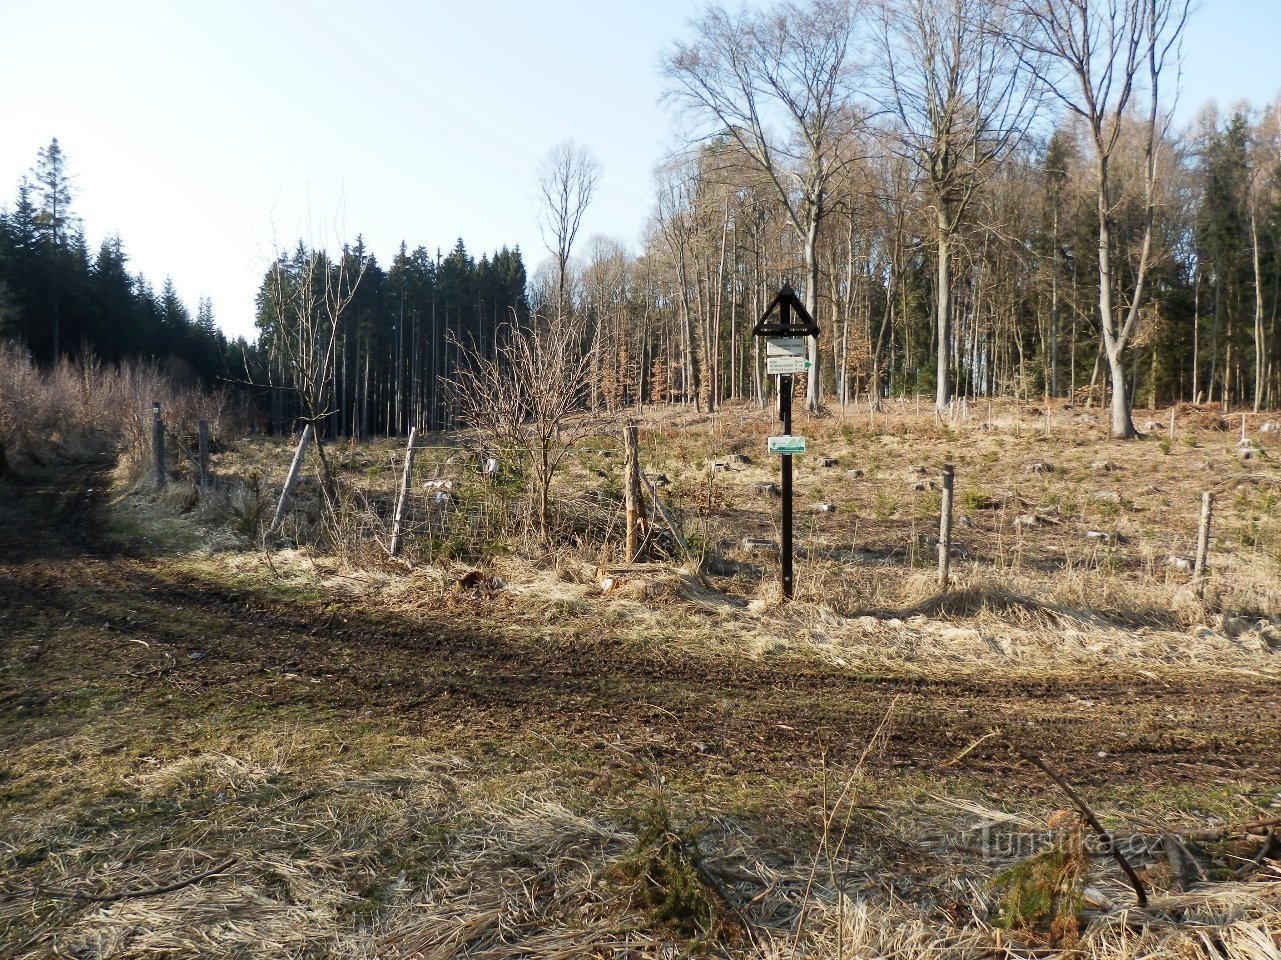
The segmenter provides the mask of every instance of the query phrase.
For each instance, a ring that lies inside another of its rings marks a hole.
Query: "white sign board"
[[[778,357],[798,357],[802,358],[806,356],[806,348],[805,339],[801,337],[771,337],[766,340],[766,352],[767,358]]]
[[[768,437],[768,452],[772,454],[789,455],[802,454],[806,452],[806,441],[804,437],[792,435]]]
[[[805,372],[812,366],[806,357],[806,346],[805,339],[801,337],[771,337],[766,340],[766,371],[768,375],[796,374]]]
[[[803,357],[780,356],[766,357],[766,369],[767,375],[778,375],[803,373],[809,370],[811,365],[809,361]]]

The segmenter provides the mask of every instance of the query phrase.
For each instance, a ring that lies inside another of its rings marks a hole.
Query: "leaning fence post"
[[[312,439],[313,427],[309,422],[305,426],[301,436],[282,491],[270,529],[273,532],[281,523],[288,506],[291,495],[300,473],[306,450]]]
[[[208,422],[202,418],[198,423],[198,455],[199,483],[202,488],[208,486],[209,476],[210,435]]]
[[[639,529],[640,509],[640,472],[638,442],[638,428],[635,424],[624,427],[625,455],[625,481],[624,486],[626,521],[625,563],[637,563],[640,545]]]
[[[952,512],[954,481],[954,466],[946,463],[943,468],[939,542],[938,575],[940,589],[946,589],[949,581],[952,529]]]
[[[408,498],[408,493],[412,478],[415,449],[416,428],[411,427],[408,439],[405,462],[393,527],[390,549],[391,556],[398,556],[402,546],[405,516]]]
[[[164,458],[164,426],[161,417],[161,406],[160,402],[154,402],[152,407],[153,417],[153,455],[155,470],[156,486],[163,486],[166,481],[166,476]]]
[[[1213,494],[1207,490],[1202,496],[1202,506],[1197,541],[1197,549],[1193,573],[1193,578],[1198,596],[1202,595],[1208,558],[1210,530],[1213,505]]]

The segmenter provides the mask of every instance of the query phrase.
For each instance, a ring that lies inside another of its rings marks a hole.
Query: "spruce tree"
[[[39,150],[33,173],[37,207],[36,223],[38,235],[48,248],[46,263],[52,322],[52,359],[56,360],[61,355],[61,335],[63,304],[68,279],[65,252],[67,241],[76,221],[71,212],[72,186],[67,172],[65,158],[56,138],[52,138],[48,147]]]

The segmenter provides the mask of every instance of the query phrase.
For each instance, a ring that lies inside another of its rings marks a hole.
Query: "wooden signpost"
[[[770,304],[753,329],[753,334],[766,339],[766,373],[778,377],[779,408],[783,435],[769,438],[768,450],[781,456],[781,584],[783,600],[790,600],[794,593],[793,560],[793,523],[792,456],[805,451],[805,439],[792,435],[792,410],[793,374],[807,372],[811,363],[807,356],[805,338],[819,336],[819,327],[788,284],[784,283],[778,294]]]

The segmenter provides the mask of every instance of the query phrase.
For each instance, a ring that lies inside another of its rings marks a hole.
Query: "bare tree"
[[[1254,345],[1255,361],[1253,409],[1256,414],[1262,409],[1270,380],[1268,368],[1268,339],[1264,324],[1264,283],[1261,262],[1260,219],[1266,219],[1270,208],[1274,208],[1277,202],[1278,174],[1281,170],[1281,98],[1264,110],[1253,131],[1245,203],[1248,215],[1254,294]]]
[[[293,257],[279,255],[269,269],[260,305],[260,323],[264,323],[270,361],[266,368],[269,386],[286,391],[296,399],[303,422],[312,428],[324,479],[324,489],[332,504],[335,493],[334,476],[325,455],[319,432],[321,421],[331,413],[338,337],[342,316],[352,302],[369,261],[361,248],[345,248],[336,261],[323,251],[309,250],[300,243]]]
[[[569,258],[584,215],[593,197],[600,178],[600,165],[585,147],[570,141],[564,141],[551,150],[540,166],[538,180],[541,199],[539,221],[545,245],[557,261],[557,311],[562,315],[568,313],[567,278]]]
[[[459,408],[459,419],[471,426],[508,462],[525,462],[533,476],[533,508],[540,538],[546,543],[550,534],[550,490],[554,475],[574,443],[599,423],[599,418],[582,415],[588,388],[591,357],[583,349],[583,324],[579,318],[557,316],[546,322],[534,318],[529,327],[507,324],[498,333],[496,354],[491,358],[465,346],[468,362],[459,366],[448,386]]]
[[[679,43],[665,58],[661,69],[669,84],[668,96],[700,121],[709,136],[730,135],[775,189],[804,252],[806,308],[817,318],[820,262],[817,250],[820,226],[829,211],[829,194],[843,166],[852,157],[854,134],[862,128],[862,114],[854,107],[855,70],[850,46],[861,5],[851,0],[789,0],[769,10],[730,13],[720,6],[711,6],[692,24],[695,36],[691,43]],[[806,401],[808,410],[818,410],[820,389],[817,338],[809,338],[810,367]]]
[[[1011,0],[1011,11],[1024,22],[1016,40],[1025,59],[1054,98],[1086,124],[1094,154],[1098,252],[1098,300],[1100,325],[1112,383],[1112,436],[1122,439],[1137,436],[1132,420],[1130,392],[1126,377],[1126,350],[1138,324],[1152,252],[1158,164],[1157,152],[1170,121],[1160,101],[1160,80],[1166,67],[1180,59],[1180,39],[1190,11],[1191,0]],[[1114,269],[1113,209],[1118,202],[1118,185],[1112,177],[1112,162],[1132,109],[1146,97],[1140,130],[1144,159],[1142,180],[1145,214],[1138,261],[1130,284],[1123,286]],[[1035,61],[1046,57],[1045,67]]]
[[[699,346],[694,336],[690,300],[690,273],[693,256],[693,208],[692,195],[697,172],[688,162],[663,165],[656,173],[658,192],[654,223],[667,248],[675,274],[676,289],[675,298],[679,306],[679,337],[682,359],[682,396],[684,401],[693,400],[696,410],[701,410],[704,371],[700,359]]]
[[[952,351],[951,259],[953,239],[987,173],[1002,161],[1022,136],[1034,102],[1034,89],[1008,36],[1016,25],[1000,6],[986,0],[884,0],[880,8],[880,36],[885,106],[895,121],[894,133],[919,167],[922,181],[928,186],[935,216],[937,265],[936,316],[937,342],[936,410],[945,410],[951,399]]]

